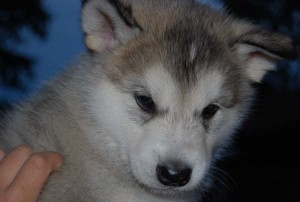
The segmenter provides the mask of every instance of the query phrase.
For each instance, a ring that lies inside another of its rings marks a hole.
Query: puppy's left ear
[[[238,55],[246,67],[247,74],[253,82],[260,82],[267,71],[272,70],[276,67],[276,63],[284,59],[294,59],[297,55],[295,46],[293,42],[289,37],[276,33],[265,31],[261,28],[244,24],[243,26],[240,26],[240,32],[237,40],[234,45],[238,54]]]
[[[82,24],[85,35],[85,39],[86,45],[89,49],[95,52],[100,52],[104,50],[107,50],[121,46],[125,44],[136,37],[140,33],[141,29],[136,22],[134,17],[130,0],[82,0]]]

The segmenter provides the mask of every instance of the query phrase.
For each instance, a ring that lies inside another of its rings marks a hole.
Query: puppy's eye
[[[144,111],[149,113],[153,111],[155,107],[155,105],[151,97],[149,96],[136,94],[135,97],[137,105]]]
[[[205,119],[211,119],[217,112],[220,108],[219,106],[214,104],[211,104],[209,105],[205,108],[204,109],[202,113],[202,117]]]

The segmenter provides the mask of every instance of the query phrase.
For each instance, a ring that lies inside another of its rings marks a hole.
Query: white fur
[[[192,42],[190,49],[190,61],[191,63],[194,62],[195,58],[196,60],[197,53],[198,49],[197,51],[198,48],[195,42]]]
[[[230,118],[221,111],[216,116],[212,128],[219,128],[207,134],[200,120],[194,118],[194,110],[203,110],[203,108],[214,101],[222,94],[221,89],[223,80],[221,74],[216,71],[209,73],[204,77],[199,78],[196,86],[192,89],[184,91],[180,90],[178,81],[175,81],[162,65],[156,65],[144,74],[143,85],[148,90],[159,109],[167,111],[165,116],[155,119],[144,125],[140,125],[134,121],[128,111],[129,108],[135,108],[139,110],[132,94],[123,92],[112,84],[108,82],[101,82],[93,100],[91,105],[103,133],[109,134],[106,140],[107,154],[109,159],[114,159],[119,164],[123,166],[121,172],[131,172],[139,183],[155,192],[161,192],[170,194],[183,191],[193,191],[200,182],[208,168],[211,160],[211,152],[218,142],[219,139],[224,139],[234,126],[233,122],[237,121],[233,112]],[[156,176],[156,166],[168,160],[181,161],[191,166],[193,170],[191,181],[186,186],[178,188],[172,188],[166,187],[159,182]],[[219,134],[219,130],[223,130],[223,134]],[[228,118],[233,121],[228,122]]]
[[[250,45],[242,44],[238,46],[238,53],[243,61],[246,63],[247,73],[250,79],[254,81],[255,82],[260,82],[263,78],[267,71],[270,71],[275,69],[276,65],[276,59],[279,59],[279,57],[275,55],[256,47]],[[260,52],[260,54],[250,55],[255,52]]]

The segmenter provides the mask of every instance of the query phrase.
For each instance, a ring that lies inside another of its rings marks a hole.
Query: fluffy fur
[[[35,151],[50,150],[61,152],[65,157],[65,163],[62,169],[51,176],[41,196],[40,201],[190,201],[199,201],[201,194],[201,184],[213,161],[220,156],[218,151],[229,143],[233,133],[247,114],[253,96],[252,83],[261,81],[266,71],[271,70],[279,59],[288,58],[294,56],[294,48],[290,39],[281,35],[264,31],[260,28],[243,21],[234,19],[226,14],[211,9],[192,0],[83,0],[82,20],[86,44],[89,51],[59,76],[46,84],[39,94],[18,106],[13,112],[6,117],[1,129],[0,146],[8,150],[19,144],[29,144]],[[156,165],[179,161],[192,169],[191,180],[184,186],[178,187],[166,186],[157,179]],[[136,94],[152,97],[156,109],[147,113],[139,107],[136,101]],[[209,119],[204,118],[204,110],[211,104],[219,106],[219,110]]]

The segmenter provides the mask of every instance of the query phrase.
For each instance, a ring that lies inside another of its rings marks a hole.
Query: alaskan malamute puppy
[[[201,185],[212,163],[221,156],[221,150],[229,144],[233,133],[245,117],[254,95],[251,83],[260,82],[266,72],[273,69],[277,60],[293,57],[295,49],[290,38],[266,31],[245,21],[234,19],[226,14],[211,9],[192,0],[88,0],[83,3],[82,22],[86,44],[89,50],[72,66],[46,85],[38,95],[17,107],[6,119],[1,131],[0,148],[10,149],[19,144],[29,144],[35,151],[50,150],[61,152],[65,157],[65,165],[60,171],[52,175],[39,201],[55,202],[68,201],[113,201],[147,202],[164,201],[197,201],[201,194]]]

